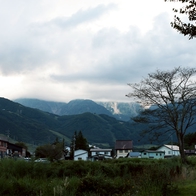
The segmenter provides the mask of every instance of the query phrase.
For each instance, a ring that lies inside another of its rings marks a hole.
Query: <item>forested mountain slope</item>
[[[16,138],[16,140],[30,143],[41,144],[50,142],[54,141],[57,136],[54,132],[63,134],[67,138],[67,143],[69,143],[75,131],[82,131],[84,136],[91,143],[101,144],[108,145],[112,145],[118,139],[130,139],[138,142],[139,134],[138,126],[134,126],[128,122],[120,121],[110,116],[103,114],[93,114],[89,112],[81,114],[73,115],[66,115],[62,116],[56,115],[36,109],[29,108],[17,103],[4,98],[0,98],[0,133],[4,134],[8,134],[8,131],[10,137]]]

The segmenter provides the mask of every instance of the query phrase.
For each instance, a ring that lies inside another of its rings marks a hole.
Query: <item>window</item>
[[[143,154],[146,155],[146,153]]]
[[[128,150],[125,150],[125,153],[128,153]]]
[[[119,150],[119,153],[123,153],[123,150]]]
[[[109,152],[104,152],[105,155],[109,154],[107,153]]]
[[[156,156],[158,156],[158,153],[156,153]]]

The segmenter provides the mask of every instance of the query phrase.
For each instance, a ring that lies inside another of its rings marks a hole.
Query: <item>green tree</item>
[[[70,144],[71,148],[71,152],[70,155],[72,160],[73,158],[73,153],[75,150],[79,150],[80,149],[89,151],[89,146],[87,140],[83,135],[81,131],[80,130],[77,134],[77,130],[74,134],[73,138],[72,136],[71,146]]]
[[[185,135],[184,139],[186,148],[189,149],[195,149],[196,141],[196,132],[194,133],[190,133],[186,135]]]
[[[36,148],[35,153],[35,157],[38,158],[46,158],[50,155],[49,154],[51,147],[51,145],[49,144],[44,144],[46,145],[39,146]]]
[[[173,69],[172,71],[160,71],[158,70],[154,73],[150,74],[140,82],[135,84],[129,84],[133,91],[126,96],[136,98],[139,102],[145,106],[155,106],[150,109],[145,109],[140,118],[135,118],[135,121],[139,122],[143,122],[150,123],[149,129],[144,131],[144,133],[149,133],[157,138],[163,134],[175,134],[177,138],[181,156],[182,161],[186,163],[186,159],[184,151],[184,137],[186,132],[188,128],[195,124],[194,118],[196,114],[196,83],[193,77],[196,73],[196,69],[192,68],[182,68],[178,67]]]
[[[88,150],[89,148],[88,143],[86,139],[83,135],[81,131],[80,130],[78,134],[76,134],[75,146],[75,150],[81,149],[84,150]]]
[[[173,8],[173,10],[175,13],[179,13],[179,14],[188,16],[188,22],[185,22],[181,20],[179,16],[175,15],[174,16],[174,20],[175,21],[171,22],[171,26],[179,32],[185,36],[188,35],[189,37],[189,39],[191,39],[196,36],[196,28],[195,24],[196,18],[196,1],[194,0],[166,0],[164,1],[176,2],[174,1],[181,2],[183,5],[183,7],[179,9]]]
[[[62,158],[64,150],[64,144],[63,142],[59,142],[57,139],[53,144],[47,144],[40,146],[36,148],[35,153],[36,158],[48,158],[51,162],[55,160],[60,160],[58,159]]]

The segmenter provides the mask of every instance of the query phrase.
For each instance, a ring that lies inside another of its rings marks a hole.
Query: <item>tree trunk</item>
[[[184,164],[188,162],[187,161],[184,149],[184,135],[181,133],[177,132],[177,135],[179,147],[180,154],[182,163]]]

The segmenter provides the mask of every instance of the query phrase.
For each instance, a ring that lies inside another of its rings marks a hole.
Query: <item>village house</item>
[[[15,157],[26,157],[26,149],[22,147],[8,142],[7,145],[7,155]]]
[[[158,159],[164,159],[165,152],[164,151],[156,150],[145,150],[141,152],[141,158],[145,158]]]
[[[0,139],[0,158],[3,158],[7,155],[7,151],[8,141],[7,141]]]
[[[133,143],[132,140],[116,140],[115,147],[116,154],[116,158],[122,158],[126,157],[129,152],[132,152],[133,147]]]
[[[130,152],[127,154],[127,158],[141,158],[141,152]]]
[[[165,153],[165,158],[168,158],[174,156],[180,156],[180,154],[179,147],[176,145],[164,145],[160,147],[156,150],[159,151],[164,151]]]
[[[191,149],[185,150],[185,154],[188,156],[195,156],[196,154],[196,146],[195,144],[194,149]]]
[[[185,150],[185,154],[188,156],[195,156],[196,154],[196,150],[194,149],[190,150]]]
[[[88,160],[88,151],[80,149],[75,151],[74,152],[74,160]]]
[[[112,149],[106,149],[96,148],[92,148],[91,150],[90,148],[91,158],[93,160],[99,160],[108,159],[112,158]]]
[[[4,137],[2,138],[1,136],[0,141],[0,158],[3,158],[8,156],[12,157],[16,156],[14,157],[25,157],[26,155],[26,149],[22,148],[22,147],[15,144],[9,143],[11,142],[7,141],[9,140]]]

